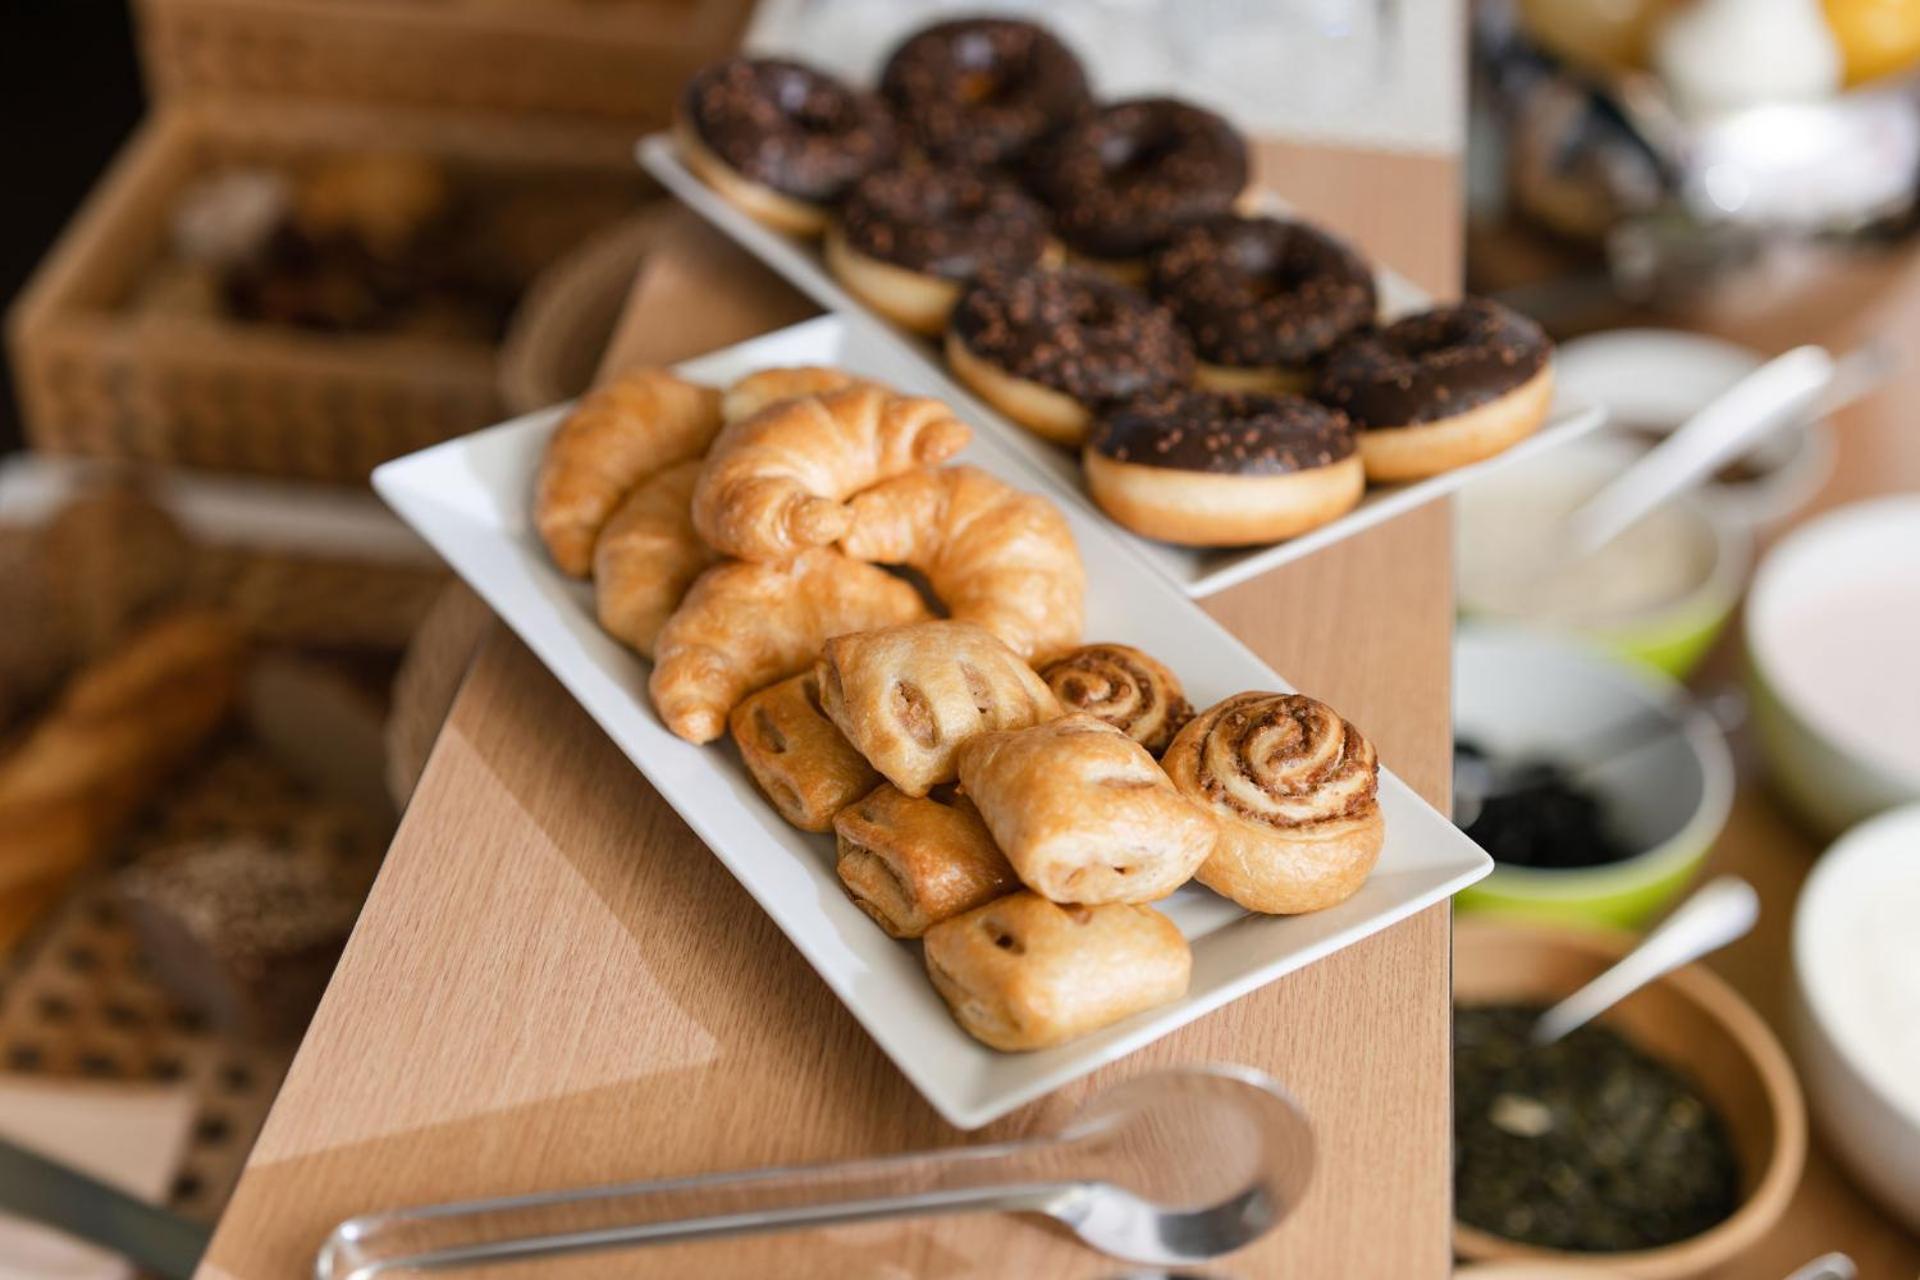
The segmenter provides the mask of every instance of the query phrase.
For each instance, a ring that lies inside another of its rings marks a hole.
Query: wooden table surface
[[[721,866],[523,647],[497,630],[470,671],[354,935],[210,1249],[202,1275],[236,1280],[299,1275],[337,1220],[383,1207],[562,1186],[905,1151],[967,1140],[936,1117]],[[1316,1123],[1322,1157],[1311,1191],[1288,1223],[1212,1272],[1239,1275],[1440,1277],[1449,1271],[1449,910],[1442,905],[1277,983],[976,1134],[1009,1137],[1052,1123],[1103,1084],[1169,1063],[1226,1060],[1262,1067],[1289,1085]],[[1444,800],[1449,752],[1448,657],[1452,606],[1446,509],[1435,505],[1209,601],[1209,608],[1290,680],[1334,703],[1375,738],[1385,762],[1431,799]],[[973,1217],[825,1231],[651,1253],[645,1273],[726,1276],[1110,1276],[1124,1271],[1040,1220]],[[1262,159],[1272,186],[1429,289],[1451,293],[1459,272],[1459,168],[1448,158],[1274,146]],[[673,254],[656,255],[618,344],[624,358],[671,360],[803,314],[796,298],[692,225]],[[607,1274],[603,1260],[539,1265],[538,1273]]]

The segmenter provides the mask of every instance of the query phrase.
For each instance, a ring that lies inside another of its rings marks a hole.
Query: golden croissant
[[[743,377],[727,388],[723,398],[723,417],[726,422],[735,422],[751,416],[779,401],[838,390],[864,381],[840,369],[822,366],[795,366],[764,369]]]
[[[829,545],[845,533],[852,518],[843,500],[878,481],[921,466],[937,464],[956,453],[969,440],[970,430],[937,400],[896,395],[867,383],[817,395],[780,401],[747,418],[726,425],[713,445],[694,495],[694,525],[714,549],[745,560],[782,560],[807,547]]]
[[[856,558],[920,569],[952,618],[983,626],[1025,659],[1043,659],[1078,644],[1084,624],[1086,580],[1083,565],[1065,518],[1047,498],[1020,490],[975,467],[959,466],[915,471],[878,484],[851,500],[852,527],[840,542],[843,550]]]
[[[696,459],[675,464],[641,482],[626,498],[603,529],[594,547],[592,574],[598,618],[603,628],[649,658],[659,631],[678,606],[689,586],[717,557],[693,529],[690,513],[691,496],[701,463]]]
[[[673,732],[690,742],[705,743],[721,736],[731,709],[751,692],[808,668],[825,642],[835,636],[905,623],[928,616],[926,607],[912,586],[879,568],[846,557],[829,548],[813,548],[784,563],[722,562],[703,572],[657,636],[649,692],[658,713]]]
[[[688,382],[663,370],[648,368],[629,372],[587,394],[557,427],[548,443],[536,484],[534,523],[557,566],[578,578],[588,573],[597,535],[623,499],[641,480],[669,465],[702,455],[721,427],[721,399],[719,391]]]

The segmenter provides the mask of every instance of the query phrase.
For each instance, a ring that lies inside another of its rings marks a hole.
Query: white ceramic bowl
[[[1556,382],[1568,394],[1609,409],[1609,430],[1623,434],[1629,425],[1660,433],[1676,428],[1723,391],[1764,362],[1762,353],[1718,338],[1683,331],[1652,329],[1617,329],[1574,339],[1556,351]],[[1753,448],[1743,460],[1761,474],[1744,483],[1708,485],[1704,493],[1720,508],[1754,528],[1777,524],[1806,505],[1830,476],[1835,456],[1833,429],[1824,420],[1782,430]]]
[[[1778,544],[1762,562],[1746,604],[1745,621],[1756,733],[1769,759],[1776,788],[1816,828],[1833,835],[1885,808],[1920,800],[1920,773],[1906,757],[1893,754],[1873,727],[1857,723],[1836,705],[1831,682],[1863,677],[1883,680],[1900,676],[1910,698],[1920,675],[1920,635],[1908,636],[1904,647],[1913,665],[1903,673],[1861,671],[1857,664],[1842,667],[1794,661],[1793,646],[1806,643],[1806,626],[1825,616],[1840,592],[1886,592],[1898,584],[1920,593],[1920,497],[1902,496],[1849,505],[1805,525]]]
[[[1493,753],[1565,758],[1579,755],[1583,745],[1622,721],[1648,711],[1669,721],[1676,732],[1601,764],[1583,779],[1601,793],[1623,836],[1641,852],[1625,861],[1595,868],[1553,869],[1497,865],[1491,875],[1458,895],[1460,906],[1534,920],[1629,927],[1637,925],[1684,887],[1716,840],[1729,814],[1734,789],[1731,757],[1723,736],[1702,714],[1688,711],[1675,684],[1574,642],[1510,628],[1467,626],[1457,636],[1454,663],[1455,734]]]
[[[1823,856],[1803,890],[1796,909],[1792,945],[1794,992],[1791,1033],[1814,1119],[1829,1143],[1860,1183],[1915,1230],[1920,1231],[1920,1074],[1920,1012],[1920,972],[1890,973],[1864,944],[1871,912],[1897,912],[1899,902],[1920,903],[1920,804],[1890,811],[1852,830]],[[1903,1007],[1910,1055],[1874,1050],[1866,1038],[1874,1026],[1889,1030]],[[1906,1005],[1889,1000],[1891,1011],[1876,1006],[1876,995],[1901,982],[1908,984]],[[1920,923],[1908,918],[1895,923],[1920,930]]]
[[[1603,437],[1573,442],[1468,484],[1457,498],[1456,544],[1460,608],[1465,615],[1578,637],[1670,676],[1685,677],[1707,653],[1736,607],[1751,563],[1752,535],[1748,527],[1696,492],[1681,496],[1628,537],[1643,542],[1657,531],[1680,536],[1659,540],[1684,544],[1675,554],[1699,558],[1699,567],[1677,578],[1670,594],[1649,596],[1628,607],[1603,607],[1585,596],[1568,599],[1564,588],[1551,593],[1563,597],[1550,607],[1542,604],[1550,589],[1563,587],[1550,578],[1529,586],[1529,569],[1514,566],[1514,550],[1544,544],[1554,533],[1549,519],[1620,472],[1642,452],[1623,440]]]

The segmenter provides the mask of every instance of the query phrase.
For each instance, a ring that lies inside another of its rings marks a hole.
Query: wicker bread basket
[[[502,111],[569,113],[653,125],[665,122],[678,87],[692,71],[730,46],[751,7],[743,0],[137,0],[141,53],[154,98],[223,93]]]
[[[383,460],[497,421],[497,349],[482,342],[411,335],[338,336],[239,323],[213,316],[142,316],[124,305],[162,250],[175,197],[191,179],[223,164],[256,164],[295,169],[330,151],[408,150],[434,156],[452,173],[505,182],[562,175],[616,184],[639,205],[651,192],[631,165],[631,133],[621,125],[554,125],[475,115],[290,105],[256,100],[244,104],[205,102],[163,105],[135,132],[7,317],[8,337],[28,440],[41,450],[338,482],[357,481]]]

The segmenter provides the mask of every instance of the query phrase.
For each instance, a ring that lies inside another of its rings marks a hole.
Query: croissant
[[[724,561],[701,574],[655,640],[655,664],[649,680],[650,697],[666,725],[679,736],[696,744],[711,741],[722,734],[729,711],[750,692],[807,668],[829,637],[905,623],[928,616],[926,607],[912,586],[872,565],[852,560],[828,548],[813,548],[780,565]]]
[[[1117,727],[1156,756],[1163,753],[1175,735],[1194,715],[1178,677],[1159,661],[1131,646],[1107,643],[1087,645],[1064,654],[1039,670],[1066,712],[1083,711]]]
[[[671,464],[700,456],[721,428],[721,398],[718,391],[690,383],[660,369],[647,368],[629,372],[585,395],[556,429],[548,442],[537,481],[534,508],[535,524],[557,566],[577,578],[589,572],[596,538],[623,498],[640,480]]]
[[[864,381],[842,370],[821,366],[796,366],[764,369],[739,379],[726,390],[723,399],[722,417],[730,423],[752,416],[773,403],[803,396],[813,396],[851,386]]]
[[[656,637],[696,577],[718,558],[693,529],[690,513],[691,494],[701,466],[698,458],[675,464],[641,482],[622,502],[595,542],[592,567],[597,613],[603,629],[651,658]]]
[[[967,737],[989,730],[1019,728],[1058,716],[1057,702],[1038,676],[996,637],[974,624],[942,620],[840,636],[823,646],[817,668],[822,706],[828,716],[884,777],[909,796],[924,796],[934,785],[956,778],[955,750]]]
[[[1084,622],[1086,579],[1081,560],[1065,518],[1047,498],[1013,488],[977,467],[959,466],[913,472],[882,482],[851,500],[852,527],[841,541],[842,549],[855,558],[891,564],[907,564],[921,571],[952,617],[982,625],[1024,658],[1044,657],[1078,644]]]
[[[1357,891],[1378,861],[1385,827],[1377,799],[1378,764],[1372,743],[1324,703],[1303,695],[1251,692],[1233,696],[1195,718],[1175,737],[1162,763],[1178,790],[1212,811],[1221,830],[1212,853],[1196,874],[1199,881],[1250,910],[1271,914],[1295,914],[1336,905]]]
[[[779,560],[807,547],[830,544],[846,532],[852,517],[842,500],[880,480],[923,465],[938,464],[965,446],[970,430],[937,400],[899,396],[868,383],[818,395],[781,401],[725,427],[713,445],[695,492],[692,518],[701,535],[720,552],[747,560]]]
[[[925,934],[924,959],[930,978],[958,1024],[976,1039],[1002,1052],[1043,1049],[1086,1034],[1144,1010],[1176,1000],[1187,992],[1192,966],[1191,949],[1175,924],[1149,906],[1116,903],[1099,906],[1058,905],[1034,893],[1014,893],[932,926]]]
[[[1145,748],[1119,730],[1087,714],[1072,714],[1018,731],[981,733],[960,744],[957,755],[960,782],[1025,886],[1054,901],[1090,904],[1152,901],[1166,896],[1191,879],[1213,846],[1215,832],[1212,818],[1178,792]]]

